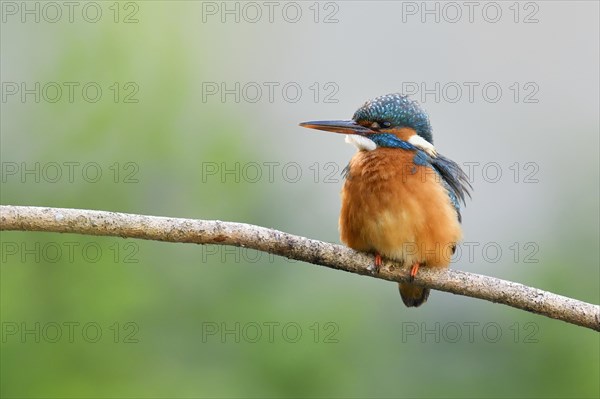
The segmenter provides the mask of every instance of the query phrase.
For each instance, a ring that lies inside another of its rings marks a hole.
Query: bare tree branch
[[[372,256],[352,250],[346,247],[310,239],[262,227],[239,223],[172,218],[89,210],[12,206],[0,206],[0,230],[33,231],[68,233],[141,239],[185,243],[228,245],[251,248],[285,257],[362,275],[366,275],[390,281],[405,281],[409,276],[409,270],[394,262],[385,260],[377,276],[372,276],[368,268],[373,262]],[[438,270],[422,268],[415,279],[415,283],[438,290],[503,304],[577,325],[600,331],[600,306],[587,303],[516,283],[491,277],[448,269]]]

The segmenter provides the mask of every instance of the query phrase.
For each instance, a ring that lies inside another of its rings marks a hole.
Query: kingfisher
[[[471,186],[466,175],[458,164],[437,152],[433,144],[432,130],[428,115],[416,101],[401,93],[393,93],[375,98],[364,103],[354,114],[351,120],[333,120],[302,122],[299,126],[330,132],[346,134],[345,142],[355,146],[357,151],[345,169],[345,180],[341,194],[341,210],[339,220],[340,239],[343,243],[353,249],[374,254],[376,259],[370,269],[376,274],[382,263],[382,257],[400,262],[411,267],[409,281],[399,283],[399,291],[404,304],[408,307],[418,307],[428,299],[430,289],[413,283],[420,267],[448,267],[457,244],[462,238],[460,202],[465,203],[465,196],[470,196]]]

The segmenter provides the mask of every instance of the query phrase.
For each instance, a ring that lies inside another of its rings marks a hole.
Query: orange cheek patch
[[[402,128],[398,128],[386,129],[384,132],[393,134],[400,139],[404,141],[408,141],[412,136],[417,134],[415,130],[411,128],[404,127]]]

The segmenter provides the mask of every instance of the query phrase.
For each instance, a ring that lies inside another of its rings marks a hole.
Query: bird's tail
[[[424,303],[428,298],[431,289],[424,287],[420,286],[410,283],[399,283],[399,290],[403,303],[408,307],[417,307]]]

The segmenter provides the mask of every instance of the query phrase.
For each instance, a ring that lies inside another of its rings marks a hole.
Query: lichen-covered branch
[[[182,243],[213,244],[246,247],[294,259],[362,275],[393,281],[405,281],[409,276],[409,270],[391,261],[384,261],[377,276],[371,276],[369,266],[373,264],[373,257],[342,246],[306,238],[267,228],[239,223],[149,216],[101,211],[55,208],[12,206],[0,206],[0,230],[56,232],[103,236],[112,236]],[[437,270],[421,268],[414,282],[438,290],[503,304],[577,325],[600,331],[600,306],[587,303],[520,284],[491,277],[449,269]]]

